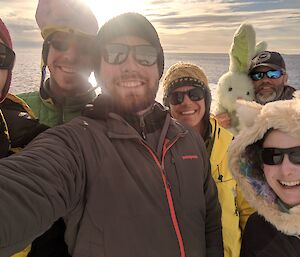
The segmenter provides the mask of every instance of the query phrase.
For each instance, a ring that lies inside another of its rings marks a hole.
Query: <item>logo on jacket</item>
[[[200,158],[196,155],[184,155],[180,157],[184,160],[191,160]]]

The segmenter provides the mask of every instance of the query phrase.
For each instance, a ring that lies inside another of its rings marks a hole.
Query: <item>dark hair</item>
[[[252,175],[253,177],[261,180],[265,180],[264,177],[264,172],[262,168],[263,164],[261,157],[262,147],[264,141],[267,136],[273,129],[272,128],[268,130],[267,131],[263,137],[254,143],[246,147],[242,157],[244,158],[246,163],[252,168]]]

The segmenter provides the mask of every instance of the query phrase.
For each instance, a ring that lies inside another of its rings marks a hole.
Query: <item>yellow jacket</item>
[[[218,195],[222,211],[222,219],[224,251],[224,257],[239,257],[240,253],[241,240],[242,232],[246,224],[248,217],[255,211],[248,204],[237,185],[237,184],[230,171],[228,165],[228,148],[234,136],[228,131],[219,125],[215,119],[211,117],[210,121],[212,129],[211,137],[212,143],[212,148],[210,156],[211,170],[213,178],[216,183],[218,191]]]

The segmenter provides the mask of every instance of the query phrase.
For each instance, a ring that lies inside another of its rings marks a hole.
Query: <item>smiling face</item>
[[[196,101],[192,101],[187,95],[184,95],[184,100],[181,104],[175,105],[170,104],[171,115],[176,119],[184,124],[194,128],[201,133],[203,132],[204,125],[202,121],[203,118],[205,113],[205,102],[204,98],[200,100]],[[185,92],[190,90],[194,88],[193,86],[183,86],[174,90],[173,92]]]
[[[50,86],[51,90],[55,95],[66,96],[72,96],[83,93],[89,88],[88,79],[92,70],[91,43],[91,39],[73,35],[69,33],[61,32],[57,32],[51,37],[47,62],[50,73]],[[66,48],[60,47],[67,44]]]
[[[298,205],[300,204],[300,164],[294,164],[290,162],[286,153],[282,163],[277,165],[271,165],[263,164],[263,168],[266,180],[273,190],[282,201],[287,204],[291,206]],[[280,148],[289,148],[293,147],[300,146],[300,138],[291,137],[286,133],[282,132],[278,130],[273,130],[266,138],[263,144],[263,147]]]
[[[103,90],[110,95],[119,108],[129,113],[136,113],[144,110],[149,107],[154,103],[159,83],[159,73],[157,63],[150,66],[146,66],[139,63],[135,60],[131,49],[128,55],[127,59],[123,62],[119,64],[109,64],[102,57],[101,62],[99,76]],[[131,46],[144,45],[149,45],[149,42],[139,37],[133,36],[123,36],[116,38],[108,43],[114,43],[123,44]]]

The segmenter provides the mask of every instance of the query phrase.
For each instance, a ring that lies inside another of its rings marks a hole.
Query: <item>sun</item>
[[[144,9],[145,11],[147,7],[147,0],[109,0],[104,5],[103,1],[97,0],[85,0],[85,1],[91,8],[97,18],[99,25],[100,26],[108,20],[113,17],[119,14],[127,12],[138,12],[142,14],[143,14]]]

